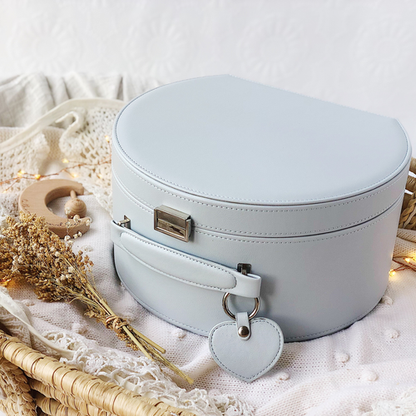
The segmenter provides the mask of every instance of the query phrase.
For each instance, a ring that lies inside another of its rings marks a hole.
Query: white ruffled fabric
[[[30,309],[32,326],[65,349],[73,350],[73,356],[65,359],[94,374],[123,383],[127,380],[141,393],[164,398],[179,407],[185,407],[199,414],[226,415],[254,415],[254,407],[258,416],[285,415],[331,415],[378,416],[388,414],[416,414],[415,400],[416,372],[416,275],[409,271],[400,272],[391,278],[387,291],[380,303],[367,317],[338,333],[308,342],[285,344],[281,359],[271,372],[249,385],[220,370],[210,356],[206,338],[179,329],[157,318],[139,306],[119,282],[113,267],[109,223],[111,202],[110,171],[107,165],[94,176],[87,168],[73,171],[91,194],[83,197],[93,221],[90,231],[74,242],[74,249],[83,248],[95,263],[94,271],[97,286],[117,313],[131,321],[134,326],[167,349],[167,357],[196,380],[194,389],[175,376],[176,385],[151,363],[128,350],[111,332],[103,330],[102,326],[83,316],[81,305],[54,303],[48,304],[39,302],[28,287],[10,288],[11,297],[22,302]],[[122,78],[116,76],[97,80],[74,74],[61,79],[50,80],[40,75],[32,75],[0,85],[0,120],[11,119],[0,130],[0,158],[7,160],[14,156],[13,163],[0,164],[1,179],[13,177],[19,169],[41,173],[63,167],[60,159],[87,161],[108,156],[107,136],[111,136],[112,121],[121,103],[113,98],[128,99],[132,97]],[[401,230],[397,242],[395,255],[416,254],[416,232]],[[28,126],[66,98],[89,95],[91,90],[103,98],[66,102],[28,129],[16,130],[13,125]],[[13,193],[9,190],[1,196],[2,215],[16,213]],[[31,85],[36,92],[37,102],[26,101],[26,108],[14,101],[14,97],[34,96]],[[54,211],[62,216],[64,199],[53,204]],[[134,95],[147,87],[131,83]],[[393,408],[401,409],[402,413],[385,413]]]

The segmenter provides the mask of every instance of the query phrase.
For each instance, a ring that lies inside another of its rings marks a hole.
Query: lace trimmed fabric
[[[37,173],[48,156],[50,149],[48,143],[48,139],[56,132],[50,130],[40,133],[34,134],[27,143],[17,146],[13,146],[13,136],[22,129],[8,128],[0,130],[0,175],[1,180],[17,177],[19,171],[26,170],[29,172]],[[0,220],[8,215],[15,215],[18,210],[17,205],[17,200],[19,192],[29,185],[30,181],[22,179],[17,182],[5,183],[0,186]]]
[[[62,135],[59,142],[59,146],[61,150],[66,156],[70,164],[75,164],[81,163],[86,164],[72,169],[78,181],[82,183],[85,189],[94,195],[106,211],[111,212],[112,203],[111,184],[111,142],[112,128],[116,115],[121,107],[116,105],[115,108],[104,107],[76,108],[65,116],[61,121],[72,117],[74,120],[70,126]],[[101,163],[93,169],[90,167],[97,163]]]
[[[101,347],[94,341],[88,340],[76,334],[61,331],[57,332],[48,332],[44,334],[46,338],[63,348],[73,352],[73,357],[69,359],[60,359],[65,363],[76,367],[92,375],[97,376],[106,381],[112,381],[143,396],[160,399],[173,406],[190,410],[202,415],[213,416],[227,415],[231,416],[238,415],[253,415],[254,408],[232,395],[215,394],[199,389],[195,389],[188,391],[179,387],[172,381],[164,375],[159,366],[143,357],[133,356],[114,349]]]
[[[82,184],[87,191],[93,194],[106,211],[110,213],[112,204],[111,189],[111,143],[112,125],[116,115],[124,103],[116,100],[92,99],[81,99],[68,101],[50,112],[27,129],[4,128],[0,130],[0,176],[3,180],[0,186],[0,217],[16,214],[18,194],[36,179],[20,179],[18,175],[33,174],[49,174],[58,172],[63,169],[67,169],[70,176]],[[17,178],[10,182],[4,182],[4,179]],[[69,123],[66,129],[58,127]],[[51,123],[55,123],[55,127],[50,127]]]

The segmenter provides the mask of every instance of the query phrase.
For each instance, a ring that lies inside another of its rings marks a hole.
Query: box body
[[[399,123],[395,120],[332,104],[228,76],[216,76],[185,81],[158,88],[135,99],[120,112],[115,125],[113,143],[113,234],[116,269],[125,286],[142,305],[170,323],[206,336],[213,326],[227,319],[222,306],[222,297],[229,289],[222,277],[212,275],[208,267],[191,274],[181,259],[181,252],[191,266],[200,259],[209,260],[211,269],[224,267],[235,270],[238,263],[250,264],[253,274],[261,277],[259,315],[274,319],[282,328],[286,341],[307,340],[337,331],[360,319],[376,305],[386,288],[402,199],[411,155],[410,143]],[[154,209],[164,205],[190,216],[191,227],[189,241],[182,241],[155,229]],[[234,311],[251,311],[254,303],[249,290],[244,288],[231,297],[230,308]],[[116,225],[125,215],[130,219],[131,230]],[[146,257],[146,247],[152,246],[152,242],[158,244],[158,252]],[[164,255],[164,246],[177,256],[172,261]],[[142,239],[139,245],[134,242],[134,233]]]

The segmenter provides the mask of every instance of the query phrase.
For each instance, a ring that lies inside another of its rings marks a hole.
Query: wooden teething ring
[[[73,236],[79,232],[83,234],[89,230],[90,218],[81,218],[77,221],[61,217],[50,211],[47,206],[50,202],[58,198],[68,196],[74,191],[78,195],[83,195],[84,191],[83,186],[79,183],[74,181],[63,179],[51,179],[37,182],[36,182],[25,189],[21,194],[19,198],[19,210],[28,213],[35,214],[40,217],[44,217],[49,228],[53,232],[63,239],[67,235]]]

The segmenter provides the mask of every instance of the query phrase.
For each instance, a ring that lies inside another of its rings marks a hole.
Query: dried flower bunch
[[[94,318],[116,333],[118,337],[134,350],[139,350],[146,356],[166,366],[192,384],[193,380],[162,356],[165,350],[136,330],[127,322],[115,314],[95,288],[92,272],[93,262],[81,251],[75,254],[69,244],[50,231],[47,226],[44,218],[30,214],[20,213],[20,222],[8,216],[7,221],[8,227],[1,230],[0,247],[0,284],[5,285],[11,281],[26,282],[34,286],[34,291],[39,299],[49,302],[61,301],[70,302],[77,300],[81,302],[86,306],[85,315]]]

